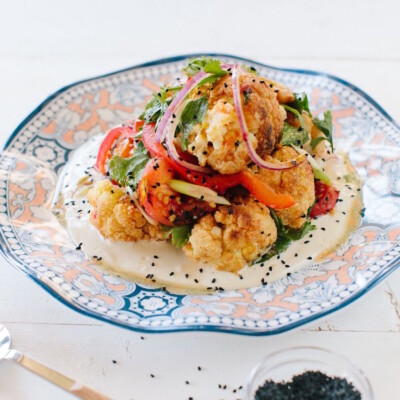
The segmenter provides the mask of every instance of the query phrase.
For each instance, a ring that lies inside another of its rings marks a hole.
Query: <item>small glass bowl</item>
[[[354,386],[361,394],[362,400],[373,400],[373,392],[369,381],[362,371],[348,360],[346,357],[318,347],[293,347],[288,349],[283,350],[272,353],[266,357],[257,365],[253,369],[247,381],[245,389],[245,400],[254,400],[257,389],[264,384],[265,380],[272,380],[278,382],[292,380],[293,376],[301,374],[306,371],[320,371],[330,376],[344,378],[351,382]]]

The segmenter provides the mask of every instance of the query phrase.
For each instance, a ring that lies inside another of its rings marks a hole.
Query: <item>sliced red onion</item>
[[[144,218],[152,225],[155,225],[153,226],[159,225],[159,223],[147,214],[145,210],[140,205],[136,195],[136,192],[133,192],[131,188],[128,185],[125,189],[127,190],[134,203],[136,208],[140,211]]]
[[[202,71],[197,74],[189,80],[188,80],[184,86],[177,94],[170,104],[168,108],[165,112],[157,128],[157,131],[155,137],[155,142],[161,142],[164,140],[166,132],[165,131],[166,126],[171,118],[173,114],[184,99],[190,92],[201,80],[210,75]]]
[[[185,98],[202,80],[207,78],[212,74],[201,71],[187,81],[183,88],[180,90],[172,101],[159,123],[155,137],[156,142],[162,142],[166,135],[166,127],[173,114]],[[221,67],[224,70],[233,69],[235,64],[222,64]]]
[[[240,69],[239,65],[234,65],[232,72],[232,85],[235,108],[236,110],[243,139],[245,143],[251,158],[255,164],[262,168],[273,170],[283,170],[292,168],[304,161],[306,157],[304,154],[300,155],[293,159],[288,161],[278,163],[274,163],[268,162],[264,160],[257,154],[256,150],[253,146],[248,137],[248,130],[244,114],[241,100],[240,85],[239,81]]]
[[[212,173],[213,171],[212,169],[192,164],[182,159],[179,155],[176,149],[174,142],[175,131],[180,119],[180,115],[188,102],[188,100],[180,104],[178,108],[175,110],[176,114],[175,118],[172,119],[166,130],[166,144],[168,153],[171,158],[178,164],[189,170],[203,173],[208,174]]]

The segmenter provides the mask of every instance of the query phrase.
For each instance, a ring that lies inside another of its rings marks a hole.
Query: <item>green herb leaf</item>
[[[156,127],[167,109],[169,105],[175,96],[176,92],[183,88],[180,86],[176,86],[174,87],[162,87],[159,91],[154,93],[149,101],[146,106],[143,112],[139,117],[139,119],[143,120],[147,123],[156,122]],[[170,95],[172,92],[172,96]]]
[[[330,144],[331,146],[332,152],[334,151],[333,142],[333,129],[331,112],[329,110],[324,113],[324,119],[322,120],[315,118],[313,120],[314,125],[326,136],[324,137],[318,137],[313,139],[310,144],[313,149],[314,149],[319,142],[323,140],[327,140]]]
[[[197,74],[198,72],[203,71],[207,73],[215,74],[219,74],[221,76],[226,75],[227,72],[221,68],[221,64],[219,60],[208,57],[204,57],[190,59],[187,66],[183,70],[187,75],[191,77]]]
[[[281,145],[289,145],[300,146],[304,144],[308,139],[309,138],[308,134],[302,127],[298,128],[294,127],[288,123],[284,122],[282,133]]]
[[[181,132],[181,140],[182,144],[181,146],[183,151],[186,151],[188,147],[188,137],[191,130],[194,125],[200,123],[204,118],[206,114],[208,107],[208,97],[204,96],[189,102],[185,107],[183,111],[181,116],[181,120],[179,124],[179,128]]]
[[[109,171],[110,177],[121,185],[131,187],[134,191],[142,176],[143,171],[149,159],[148,151],[144,146],[142,142],[139,142],[137,146],[133,156],[129,158],[122,158],[118,156],[113,156],[109,164]]]
[[[286,110],[290,112],[295,115],[298,119],[303,130],[307,131],[306,128],[306,127],[302,114],[296,109],[285,104],[280,105]]]
[[[311,113],[309,109],[309,104],[307,95],[304,93],[294,93],[294,101],[287,104],[292,108],[298,110],[300,114],[301,112],[302,114],[303,110],[305,111],[312,117]]]
[[[307,234],[312,231],[317,227],[310,222],[311,221],[306,221],[302,228],[296,230],[289,227],[283,225],[282,221],[276,214],[273,210],[270,210],[271,217],[273,218],[275,223],[277,227],[278,235],[276,242],[271,246],[267,253],[254,262],[253,264],[264,262],[281,253],[286,250],[292,241],[296,241],[301,239]]]
[[[183,69],[186,74],[191,77],[197,74],[198,72],[203,71],[207,73],[212,74],[205,79],[201,81],[200,85],[204,85],[207,83],[212,83],[214,82],[223,76],[227,74],[227,72],[221,68],[221,64],[219,60],[208,57],[204,57],[191,59],[188,62],[188,66]]]
[[[171,227],[166,227],[167,231],[165,237],[167,239],[171,236],[172,243],[175,247],[180,248],[184,246],[188,241],[190,237],[191,233],[193,227],[190,225],[184,225],[176,227],[169,228]]]

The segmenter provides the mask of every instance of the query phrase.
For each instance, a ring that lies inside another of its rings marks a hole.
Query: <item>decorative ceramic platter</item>
[[[133,330],[151,332],[165,332],[189,330],[220,331],[239,334],[268,335],[283,332],[302,325],[351,303],[384,278],[400,264],[400,128],[380,106],[358,88],[336,77],[309,71],[274,68],[237,57],[213,54],[221,60],[255,66],[262,75],[285,84],[297,92],[306,92],[311,102],[312,112],[332,110],[336,147],[349,153],[350,160],[363,180],[364,214],[362,223],[338,250],[321,263],[311,265],[285,278],[260,287],[202,295],[177,295],[156,288],[134,283],[102,269],[101,265],[78,251],[50,210],[58,176],[75,149],[92,137],[138,114],[153,90],[177,77],[190,55],[160,60],[70,85],[53,94],[22,122],[9,139],[0,157],[0,220],[1,250],[10,263],[36,281],[43,288],[70,307],[87,315]]]

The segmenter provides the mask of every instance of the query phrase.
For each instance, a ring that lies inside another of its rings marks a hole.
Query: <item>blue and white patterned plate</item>
[[[1,250],[10,263],[36,281],[43,288],[70,307],[87,315],[133,330],[151,332],[164,332],[190,330],[218,331],[254,335],[269,335],[295,328],[340,308],[361,296],[395,269],[400,264],[400,129],[386,112],[360,89],[336,77],[309,71],[275,68],[233,56],[212,54],[221,60],[254,65],[263,75],[287,85],[297,92],[306,92],[311,100],[311,107],[315,112],[332,109],[336,147],[346,151],[364,182],[363,191],[365,210],[362,224],[338,250],[321,263],[311,265],[285,278],[260,287],[202,295],[178,295],[129,281],[101,269],[100,265],[77,250],[50,210],[58,174],[76,148],[89,139],[139,112],[154,89],[178,76],[189,55],[160,60],[70,85],[52,95],[24,120],[11,136],[0,156],[0,226]]]

